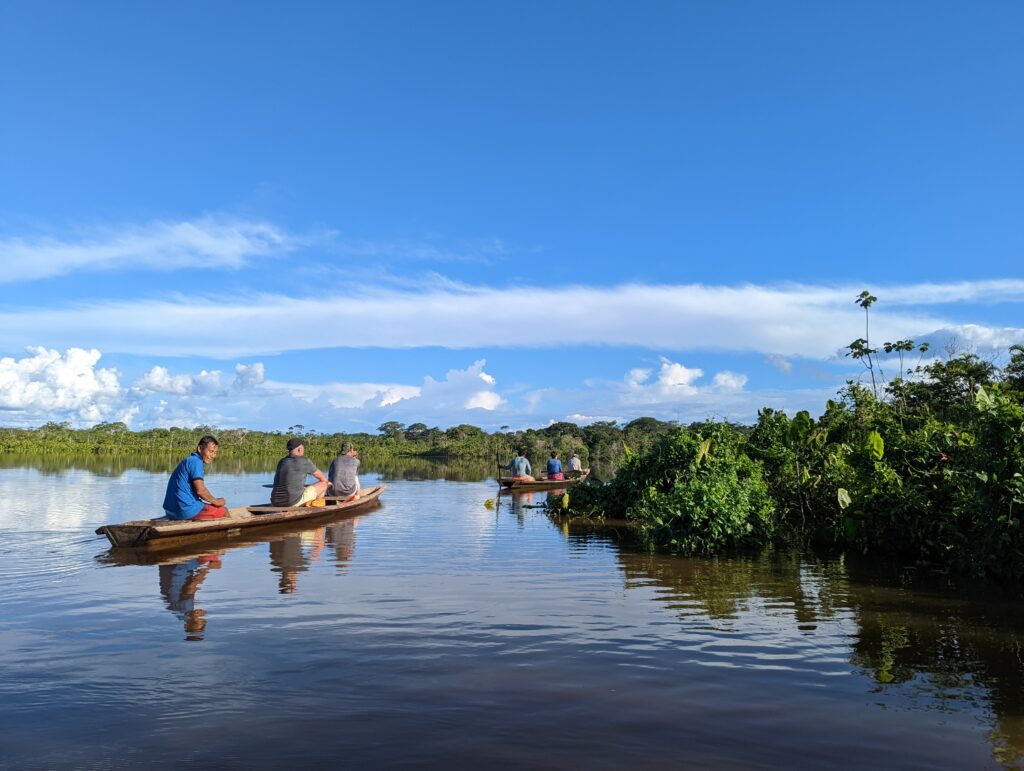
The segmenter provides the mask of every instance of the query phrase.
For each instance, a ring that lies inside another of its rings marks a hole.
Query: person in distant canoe
[[[329,484],[327,477],[305,456],[305,441],[300,438],[292,438],[287,441],[288,454],[277,463],[271,497],[271,505],[284,507],[299,506],[324,497]],[[314,484],[306,485],[306,479],[309,474],[318,480]]]
[[[517,456],[513,458],[505,468],[510,469],[513,473],[514,478],[521,481],[535,481],[532,475],[532,467],[529,461],[525,456],[525,449],[520,449]]]
[[[582,464],[580,459],[574,451],[568,462],[568,470],[571,478],[582,474]]]
[[[170,476],[163,504],[163,508],[168,519],[175,520],[195,520],[199,521],[222,518],[227,514],[226,499],[216,497],[209,491],[204,482],[205,464],[211,463],[216,456],[219,449],[219,443],[215,437],[207,435],[200,439],[196,451],[180,462]]]
[[[550,458],[547,462],[547,478],[550,480],[564,480],[563,468],[561,462],[557,457],[557,452],[553,451],[550,454]]]
[[[357,474],[360,463],[357,452],[352,444],[346,444],[343,448],[341,453],[332,463],[329,469],[328,476],[332,490],[332,495],[343,499],[347,502],[357,498],[360,488],[360,484]]]

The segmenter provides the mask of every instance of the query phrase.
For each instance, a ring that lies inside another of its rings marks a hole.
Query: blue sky
[[[1024,176],[1024,6],[1018,3],[723,2],[490,2],[80,4],[11,2],[0,10],[0,424],[126,420],[134,427],[205,424],[275,429],[299,423],[323,431],[373,430],[386,419],[446,426],[467,422],[491,429],[638,417],[753,420],[760,406],[818,411],[859,369],[840,350],[863,332],[863,316],[852,300],[865,287],[881,298],[871,316],[875,342],[913,336],[995,357],[1023,338]]]

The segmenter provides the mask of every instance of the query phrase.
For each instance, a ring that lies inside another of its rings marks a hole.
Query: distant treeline
[[[191,451],[201,436],[212,433],[220,442],[219,464],[225,459],[245,457],[277,457],[285,454],[286,439],[295,436],[305,437],[308,455],[318,458],[334,457],[345,443],[353,443],[364,457],[380,460],[392,458],[428,458],[443,461],[466,460],[507,462],[521,447],[535,464],[542,464],[552,450],[566,458],[576,451],[586,465],[601,466],[609,477],[628,451],[646,452],[658,438],[677,429],[677,424],[644,417],[621,426],[613,422],[600,422],[583,427],[565,421],[541,429],[490,433],[467,423],[443,430],[420,423],[406,425],[393,421],[382,424],[376,433],[323,433],[307,430],[300,424],[286,430],[270,432],[209,426],[157,428],[133,432],[122,422],[100,423],[90,428],[75,429],[68,423],[49,423],[32,429],[0,428],[0,448],[7,454],[45,453],[109,456],[132,454],[180,456]]]

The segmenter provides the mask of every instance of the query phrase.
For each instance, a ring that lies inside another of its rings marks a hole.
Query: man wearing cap
[[[328,475],[333,495],[342,498],[346,501],[353,500],[357,497],[360,486],[357,474],[360,462],[357,457],[357,453],[352,444],[346,444],[343,448],[342,452],[331,464]]]
[[[323,498],[329,485],[327,478],[312,462],[305,457],[305,444],[302,438],[292,438],[287,441],[288,455],[280,460],[277,466],[271,496],[271,505],[276,506],[299,506],[319,498]],[[314,477],[319,481],[310,485],[306,485],[307,474]]]
[[[576,476],[580,476],[582,472],[582,464],[578,454],[574,452],[568,462],[568,470],[570,474],[570,478]]]

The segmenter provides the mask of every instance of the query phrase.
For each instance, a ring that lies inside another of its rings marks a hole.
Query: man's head
[[[215,458],[219,449],[219,444],[217,439],[211,435],[205,435],[200,440],[197,446],[197,451],[204,463],[209,463]]]
[[[556,451],[552,451],[549,456],[553,459],[557,458],[557,453]]]
[[[342,454],[344,455],[355,456],[357,453],[353,445],[351,444],[345,444],[342,449]]]
[[[304,456],[305,442],[303,439],[295,437],[288,440],[287,447],[289,454],[293,456]]]
[[[519,448],[518,455],[520,456],[524,456],[526,455],[526,451],[525,448],[521,448],[520,450]]]

